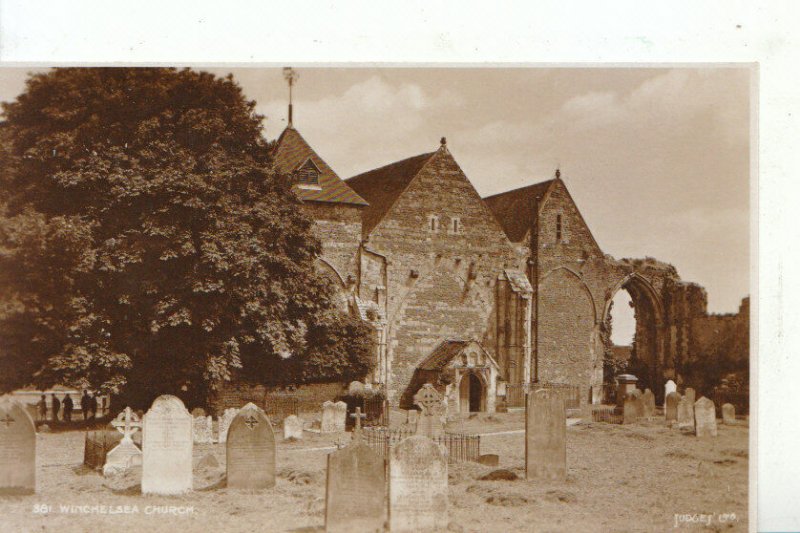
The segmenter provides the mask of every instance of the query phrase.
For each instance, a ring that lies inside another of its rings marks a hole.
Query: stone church
[[[324,251],[318,261],[319,271],[336,283],[341,309],[357,314],[372,325],[376,340],[374,372],[367,381],[384,388],[392,405],[409,408],[415,391],[428,381],[447,396],[451,412],[495,411],[497,399],[522,398],[530,382],[577,386],[581,404],[601,402],[603,392],[604,332],[614,295],[621,289],[629,291],[636,315],[635,351],[648,368],[645,378],[658,396],[666,379],[681,379],[676,369],[691,348],[691,324],[707,315],[703,288],[680,280],[673,267],[649,258],[640,260],[617,260],[603,253],[557,170],[553,179],[482,199],[449,150],[444,137],[433,150],[342,180],[290,122],[277,141],[273,152],[276,169],[294,178],[294,188],[314,223]]]

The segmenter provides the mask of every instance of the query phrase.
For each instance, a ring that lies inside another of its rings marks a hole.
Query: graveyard
[[[480,435],[480,454],[498,456],[496,467],[469,461],[432,460],[433,464],[418,465],[417,475],[430,476],[439,468],[439,483],[423,482],[424,493],[404,502],[410,517],[428,514],[434,531],[660,531],[673,528],[679,520],[712,518],[710,524],[681,522],[681,528],[739,531],[747,530],[748,425],[742,417],[726,424],[718,420],[716,436],[702,437],[666,423],[663,415],[643,418],[627,424],[596,422],[576,416],[563,419],[565,473],[548,467],[544,475],[526,479],[525,413],[516,411],[448,421],[442,430]],[[345,516],[385,503],[382,480],[369,476],[343,477],[333,482],[325,478],[330,462],[353,465],[353,457],[332,454],[355,449],[352,431],[302,431],[302,438],[284,439],[282,424],[276,423],[265,442],[274,437],[274,447],[260,445],[249,449],[248,457],[235,457],[223,442],[193,443],[190,465],[175,457],[157,467],[156,486],[141,475],[148,466],[148,441],[159,437],[151,431],[144,437],[144,462],[108,476],[84,464],[84,431],[40,432],[36,434],[36,494],[2,497],[0,509],[5,531],[175,531],[325,531],[326,521],[329,531],[373,531],[372,526],[360,528],[346,523],[337,529],[334,519],[326,519],[326,507],[341,506]],[[268,429],[261,410],[252,405],[231,422],[226,439],[230,448],[235,433],[248,431],[247,424]],[[429,438],[418,436],[402,440],[409,456],[430,456],[414,447],[436,447]],[[537,463],[550,464],[548,447],[558,447],[558,439],[549,438]],[[391,413],[391,426],[400,428],[408,415],[398,410]],[[274,484],[258,475],[272,459],[274,466]],[[160,431],[171,431],[177,437],[179,426],[158,425]],[[384,462],[369,465],[379,478]],[[319,413],[303,413],[305,420],[320,418]],[[190,430],[184,429],[184,443],[191,443]],[[404,474],[390,470],[390,482]],[[552,420],[543,421],[558,433]],[[401,485],[413,492],[415,484]],[[529,421],[531,433],[538,423]],[[391,531],[402,531],[401,523]]]

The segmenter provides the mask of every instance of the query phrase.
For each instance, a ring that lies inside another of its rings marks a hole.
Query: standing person
[[[58,415],[60,410],[60,406],[61,402],[60,401],[55,394],[53,394],[52,401],[52,418],[53,422],[57,422],[59,419]]]
[[[47,406],[46,395],[43,393],[40,400],[37,405],[38,407],[38,415],[39,415],[38,419],[43,422],[47,420]]]
[[[91,414],[92,419],[95,419],[97,416],[98,401],[97,400],[96,393],[93,393],[90,397],[90,402],[89,407]]]
[[[74,405],[69,393],[66,393],[63,401],[64,413],[63,418],[65,422],[71,422],[71,416]]]
[[[81,410],[83,415],[83,419],[85,422],[88,418],[88,414],[90,403],[90,399],[88,393],[88,391],[84,389],[80,404],[81,404]]]

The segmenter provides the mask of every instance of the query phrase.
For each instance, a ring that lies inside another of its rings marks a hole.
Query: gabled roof
[[[423,167],[437,152],[431,152],[406,159],[361,174],[348,179],[346,183],[369,203],[363,214],[362,225],[365,234],[369,233],[382,219],[413,179]]]
[[[539,199],[540,210],[545,197],[556,180],[552,179],[546,181],[484,198],[486,204],[494,214],[496,218],[501,225],[512,242],[521,242],[527,233],[533,226],[537,214],[534,213],[535,199]]]
[[[417,369],[422,370],[440,371],[444,368],[457,356],[464,352],[469,346],[474,344],[484,355],[487,362],[499,370],[499,366],[491,356],[477,340],[466,340],[450,339],[441,342],[426,359],[417,366]]]
[[[287,126],[280,136],[272,153],[276,168],[281,172],[290,174],[306,163],[309,158],[320,171],[319,180],[319,189],[311,189],[295,187],[296,194],[304,201],[310,201],[336,203],[343,203],[366,206],[367,202],[347,185],[310,146],[293,126]]]

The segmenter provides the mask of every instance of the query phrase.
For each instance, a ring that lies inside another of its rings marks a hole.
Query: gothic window
[[[562,234],[563,230],[562,223],[562,216],[561,214],[557,214],[556,219],[556,242],[558,243],[562,242]]]
[[[436,215],[429,215],[428,220],[428,227],[429,231],[434,232],[438,231],[439,227],[439,217]]]
[[[300,188],[319,189],[320,185],[319,180],[320,170],[310,157],[294,172],[297,183]]]
[[[456,234],[460,234],[462,229],[462,224],[461,226],[460,218],[454,216],[451,220],[451,225],[450,229],[451,233]]]

